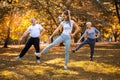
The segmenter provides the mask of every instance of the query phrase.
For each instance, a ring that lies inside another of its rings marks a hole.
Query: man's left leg
[[[34,43],[33,44],[36,51],[36,53],[40,53],[40,49],[39,44],[40,40],[39,42],[39,38],[35,38],[37,39],[34,39]],[[40,57],[36,56],[36,62],[39,63],[40,63]]]

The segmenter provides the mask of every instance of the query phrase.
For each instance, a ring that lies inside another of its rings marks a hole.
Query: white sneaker
[[[64,69],[67,70],[69,68],[66,66],[64,66]]]
[[[21,59],[18,55],[15,59],[17,60],[17,61]]]
[[[40,53],[35,53],[37,52],[33,53],[37,56],[39,56]]]
[[[40,63],[40,60],[36,60],[37,63]]]

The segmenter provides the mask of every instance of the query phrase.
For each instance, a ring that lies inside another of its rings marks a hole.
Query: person
[[[25,38],[29,33],[30,37],[27,41],[24,48],[23,49],[20,53],[16,58],[16,60],[20,60],[25,54],[32,45],[34,45],[34,47],[36,51],[36,53],[39,53],[40,52],[39,41],[40,43],[39,38],[41,38],[45,31],[45,30],[39,23],[38,25],[35,18],[32,18],[31,21],[32,25],[26,30],[20,39],[21,42],[23,38]],[[39,63],[40,63],[40,57],[36,56],[36,62]],[[41,31],[41,35],[40,33]]]
[[[74,53],[78,50],[83,46],[85,45],[83,44],[89,44],[91,50],[90,55],[90,61],[93,61],[94,50],[96,39],[99,38],[100,34],[100,32],[94,27],[92,27],[92,23],[91,22],[87,22],[86,24],[87,28],[84,33],[78,41],[77,43],[79,43],[80,42],[82,38],[86,36],[87,38],[79,45],[73,50],[72,49],[72,53]]]
[[[57,44],[62,43],[60,42],[65,42],[65,63],[64,68],[65,70],[69,68],[67,66],[69,59],[69,50],[71,41],[71,37],[73,37],[79,30],[79,28],[77,24],[72,20],[71,21],[70,11],[68,10],[64,11],[62,14],[63,20],[53,33],[50,37],[49,40],[62,28],[63,28],[62,34],[54,40],[51,44],[44,48],[41,52],[37,54],[37,53],[34,55],[41,56],[41,54],[46,52],[51,48]],[[75,27],[75,31],[73,34],[72,31],[73,27]]]

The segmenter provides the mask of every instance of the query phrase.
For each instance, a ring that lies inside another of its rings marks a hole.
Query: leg
[[[67,40],[65,42],[65,65],[67,66],[69,59],[69,51],[71,39]]]
[[[31,37],[26,43],[25,47],[24,48],[21,52],[19,56],[20,58],[23,57],[28,50],[32,45],[32,42]]]
[[[88,40],[83,41],[80,45],[77,46],[75,50],[72,50],[73,53],[78,50],[83,46],[86,44],[88,44]]]
[[[39,38],[35,38],[37,39],[34,39],[34,43],[33,44],[37,54],[38,53],[40,52],[39,42]],[[39,60],[41,58],[37,56],[36,55],[36,59]]]
[[[52,42],[54,43],[52,43],[41,51],[40,54],[36,54],[37,56],[41,56],[41,54],[46,52],[51,48],[57,44],[62,42],[63,40],[61,36],[60,36],[54,41]]]
[[[94,49],[96,40],[92,40],[94,41],[91,41],[90,46],[90,51],[91,49],[90,56],[90,60],[92,61],[94,53]]]

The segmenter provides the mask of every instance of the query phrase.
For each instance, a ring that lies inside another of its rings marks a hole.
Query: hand
[[[39,39],[40,39],[44,36],[42,36],[40,34]]]
[[[74,34],[70,34],[71,37],[74,37]]]
[[[21,42],[23,38],[22,37],[18,40]]]
[[[80,44],[81,38],[80,38],[77,43],[78,44]]]
[[[52,36],[50,36],[48,40],[51,40]]]
[[[20,38],[18,42],[19,46],[21,44],[22,40],[22,38]]]
[[[47,39],[46,43],[50,43],[52,36],[50,36],[48,40]]]
[[[93,38],[97,39],[99,37],[96,36]]]
[[[78,41],[77,44],[80,44],[80,41]]]
[[[79,41],[76,43],[79,44]]]

